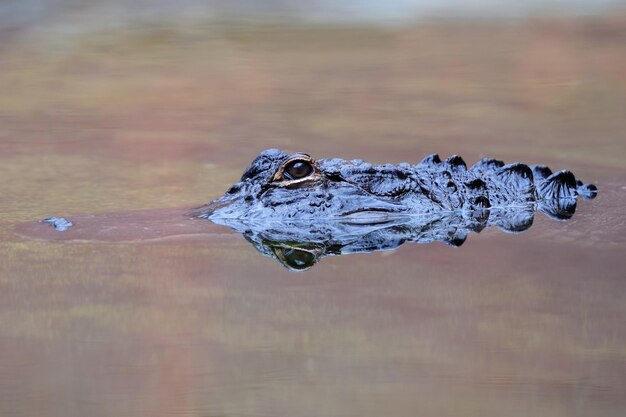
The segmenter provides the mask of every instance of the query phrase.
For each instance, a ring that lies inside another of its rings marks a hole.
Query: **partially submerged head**
[[[277,149],[271,149],[261,152],[244,172],[239,182],[235,184],[220,198],[199,209],[195,214],[213,220],[236,218],[278,220],[305,218],[351,218],[367,217],[369,221],[386,214],[403,212],[403,206],[384,195],[378,195],[362,186],[358,178],[352,178],[344,171],[338,169],[338,160],[315,160],[306,154],[300,153],[289,154]],[[348,160],[343,163],[352,164]]]

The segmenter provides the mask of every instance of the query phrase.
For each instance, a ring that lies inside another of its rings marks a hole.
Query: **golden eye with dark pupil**
[[[311,164],[305,161],[297,160],[288,163],[284,170],[284,174],[286,178],[291,180],[300,179],[308,176],[313,173],[313,168]]]

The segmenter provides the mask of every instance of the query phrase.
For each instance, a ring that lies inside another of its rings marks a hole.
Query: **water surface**
[[[10,416],[488,416],[621,416],[626,406],[626,258],[626,140],[626,53],[619,30],[579,22],[523,24],[429,25],[389,30],[358,28],[229,27],[159,28],[94,35],[60,47],[18,38],[2,50],[0,154],[0,414]],[[601,189],[595,201],[580,202],[573,220],[558,223],[538,215],[531,230],[515,236],[490,229],[470,236],[464,246],[406,244],[394,251],[326,258],[306,273],[294,274],[258,252],[239,235],[207,222],[192,234],[139,239],[155,222],[221,195],[260,150],[271,147],[307,152],[314,157],[360,158],[377,163],[418,162],[426,153],[461,154],[470,165],[484,155],[566,169]],[[15,232],[26,223],[51,215],[130,219],[135,228],[111,231],[107,236],[84,235],[79,241],[26,238]]]

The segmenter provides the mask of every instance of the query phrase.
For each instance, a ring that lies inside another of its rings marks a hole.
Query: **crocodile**
[[[427,243],[439,241],[452,246],[462,246],[470,232],[478,233],[486,227],[493,226],[510,233],[523,232],[532,225],[535,211],[539,211],[554,219],[567,220],[575,213],[577,198],[593,199],[597,194],[597,187],[577,180],[571,172],[565,170],[554,173],[545,165],[505,164],[498,159],[484,158],[470,168],[457,154],[443,160],[436,154],[429,155],[418,164],[372,165],[361,160],[325,159],[315,160],[305,153],[287,153],[275,148],[260,153],[235,184],[221,197],[193,211],[193,216],[206,219],[227,226],[240,233],[262,254],[274,258],[291,271],[306,271],[325,256],[391,250],[406,242]]]
[[[535,211],[539,211],[554,219],[563,220],[571,218],[575,212],[578,196],[588,199],[594,198],[598,191],[594,185],[582,183],[568,170],[553,173],[546,165],[505,164],[498,159],[484,158],[470,168],[457,154],[443,160],[436,154],[429,155],[418,164],[374,165],[361,160],[315,159],[304,153],[289,153],[276,149],[269,149],[260,153],[244,172],[240,180],[229,188],[223,196],[187,213],[194,219],[207,219],[239,232],[264,255],[272,257],[292,271],[306,271],[325,256],[391,250],[407,242],[427,243],[442,242],[452,246],[461,246],[470,232],[478,233],[487,227],[494,226],[506,232],[522,232],[532,225]],[[61,232],[74,227],[74,222],[61,217],[50,217],[41,221]],[[176,223],[178,232],[187,233],[186,228]]]
[[[244,172],[239,182],[230,187],[223,196],[196,210],[195,215],[215,221],[234,218],[258,221],[262,220],[325,219],[338,218],[369,223],[400,215],[421,215],[454,211],[469,212],[481,210],[531,205],[557,220],[571,217],[578,196],[590,199],[597,195],[597,186],[580,182],[570,171],[564,170],[553,173],[546,165],[506,164],[494,158],[483,158],[469,169],[461,156],[454,155],[442,161],[437,154],[429,155],[416,165],[406,163],[375,165],[360,160],[326,159],[315,159],[304,153],[289,153],[276,149],[262,151]]]

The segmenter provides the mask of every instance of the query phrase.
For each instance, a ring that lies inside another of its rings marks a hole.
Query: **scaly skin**
[[[197,210],[196,215],[216,221],[223,219],[269,219],[274,220],[349,218],[357,218],[362,221],[373,220],[393,214],[420,215],[451,211],[469,211],[534,205],[552,217],[570,218],[578,195],[592,199],[597,191],[595,186],[578,182],[570,171],[560,171],[553,174],[548,167],[541,165],[529,166],[519,163],[507,165],[495,159],[485,158],[469,169],[459,156],[453,156],[442,162],[437,155],[430,155],[418,164],[374,165],[359,160],[323,159],[315,161],[305,154],[288,154],[275,148],[262,152],[245,171],[241,179],[222,197]],[[299,179],[281,178],[281,172],[289,162],[300,160],[313,168],[311,174]]]

